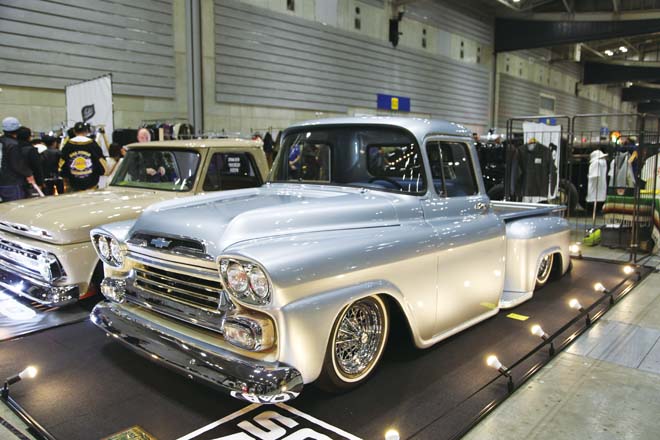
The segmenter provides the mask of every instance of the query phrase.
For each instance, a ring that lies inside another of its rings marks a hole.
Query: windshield
[[[340,127],[312,127],[300,131],[290,132],[283,138],[281,148],[270,176],[270,182],[295,182],[358,186],[381,190],[417,194],[426,193],[426,183],[421,152],[414,137],[406,131],[394,127],[349,125]]]
[[[157,149],[151,148],[137,149],[133,148],[128,150],[110,185],[114,186],[131,187],[181,192],[190,191],[194,184],[200,159],[199,153],[193,151]]]

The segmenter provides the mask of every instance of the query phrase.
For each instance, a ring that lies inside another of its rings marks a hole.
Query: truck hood
[[[89,232],[91,228],[107,223],[137,218],[145,208],[154,203],[175,197],[176,193],[161,191],[153,191],[133,188],[129,189],[113,187],[107,190],[96,190],[79,192],[52,197],[28,199],[0,204],[0,229],[17,234],[51,243],[64,244],[84,242],[89,240]]]
[[[313,232],[399,225],[399,221],[394,202],[396,198],[383,193],[350,188],[310,185],[293,185],[275,184],[261,187],[228,192],[217,195],[191,198],[155,205],[139,217],[131,232],[137,232],[175,237],[184,237],[200,241],[204,244],[209,255],[218,256],[236,243],[254,239]]]

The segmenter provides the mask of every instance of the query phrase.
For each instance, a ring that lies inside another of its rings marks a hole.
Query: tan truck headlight
[[[271,283],[265,271],[257,264],[253,262],[244,261],[232,258],[221,258],[219,264],[220,273],[224,283],[229,293],[235,298],[248,304],[261,306],[269,303],[271,299],[271,294],[272,288]]]
[[[95,249],[101,260],[108,265],[115,267],[122,267],[124,260],[124,249],[117,239],[111,236],[102,234],[94,234],[92,237],[92,241]]]
[[[274,326],[271,320],[266,317],[248,316],[239,315],[228,317],[225,321],[223,327],[223,334],[226,341],[240,348],[252,351],[263,351],[272,347],[275,341]]]

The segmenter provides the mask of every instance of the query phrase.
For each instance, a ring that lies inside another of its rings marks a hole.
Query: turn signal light
[[[226,318],[223,327],[223,334],[227,342],[240,348],[252,351],[263,351],[272,347],[275,341],[274,326],[270,319],[253,316],[245,316],[239,315]]]

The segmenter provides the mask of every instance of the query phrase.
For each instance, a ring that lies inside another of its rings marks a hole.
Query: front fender
[[[406,315],[408,314],[403,301],[403,294],[392,284],[383,280],[375,280],[309,296],[286,305],[273,314],[276,320],[279,334],[279,361],[293,366],[301,372],[304,382],[309,383],[315,381],[320,375],[332,329],[336,320],[343,309],[353,302],[365,297],[375,295],[386,295],[391,297],[400,304]]]

